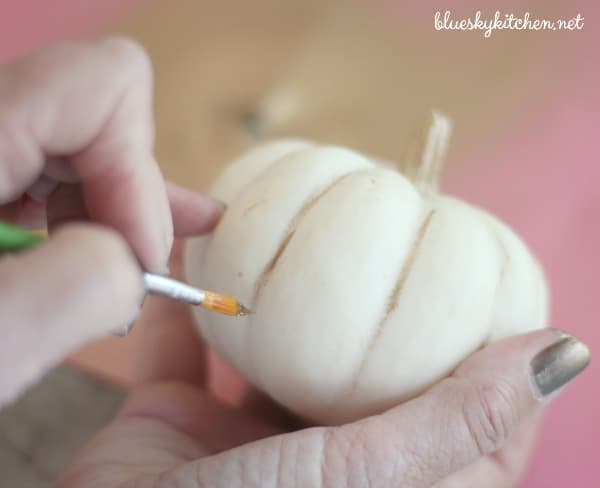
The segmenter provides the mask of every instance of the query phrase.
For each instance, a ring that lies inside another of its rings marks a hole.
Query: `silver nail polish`
[[[531,371],[535,393],[539,400],[548,396],[566,384],[578,375],[586,368],[590,361],[590,352],[588,347],[577,339],[568,335],[538,353],[531,362]]]

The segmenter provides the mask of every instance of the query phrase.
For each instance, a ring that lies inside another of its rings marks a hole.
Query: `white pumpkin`
[[[229,206],[212,236],[193,241],[188,253],[187,274],[191,284],[232,294],[253,311],[248,317],[231,318],[197,309],[197,323],[206,341],[253,384],[299,415],[321,423],[336,424],[378,412],[414,396],[451,372],[462,359],[489,341],[547,325],[547,290],[542,270],[521,241],[507,227],[487,213],[451,197],[440,195],[425,185],[414,185],[407,177],[349,149],[285,139],[257,146],[225,169],[211,193]]]

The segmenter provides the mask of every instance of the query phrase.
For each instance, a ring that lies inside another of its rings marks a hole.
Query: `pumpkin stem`
[[[420,131],[418,136],[411,145],[401,166],[401,170],[406,177],[413,181],[419,191],[424,194],[438,193],[440,175],[452,130],[452,125],[450,119],[441,113],[433,111],[429,116],[425,127]]]

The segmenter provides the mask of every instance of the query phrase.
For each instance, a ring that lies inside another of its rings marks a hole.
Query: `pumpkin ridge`
[[[414,241],[389,297],[387,306],[381,319],[377,322],[373,333],[365,350],[361,361],[353,377],[349,390],[344,396],[346,399],[352,397],[358,387],[359,380],[366,365],[368,359],[384,329],[392,312],[396,309],[399,297],[416,260],[417,255],[435,213],[435,209],[431,209],[426,215],[419,227]]]
[[[500,234],[486,218],[484,224],[494,237],[501,252],[502,256],[502,263],[498,278],[498,280],[494,294],[494,298],[492,301],[491,320],[494,320],[493,313],[496,307],[499,292],[504,282],[506,275],[510,258],[510,255],[506,246]],[[492,334],[492,325],[491,323],[488,337],[484,343],[489,343],[489,339]]]
[[[308,143],[303,147],[296,147],[282,154],[272,158],[269,164],[251,177],[226,205],[232,206],[240,199],[243,192],[266,174],[275,166],[286,163],[287,158],[300,152],[311,150],[321,147],[323,145],[312,143]],[[210,318],[205,319],[209,325],[203,334],[211,339],[209,341],[230,364],[235,364],[233,357],[229,352],[223,343],[218,333],[213,333],[214,328],[210,323]],[[207,256],[211,253],[213,238],[213,234],[211,234],[207,244],[201,257],[200,268],[205,270]],[[251,314],[248,318],[248,330],[251,326],[253,317]],[[249,308],[254,309],[253,305]]]
[[[252,301],[250,306],[252,310],[256,310],[257,305],[263,290],[268,283],[269,279],[276,267],[289,244],[302,220],[305,216],[325,195],[346,178],[353,174],[363,170],[350,170],[349,172],[336,177],[327,185],[308,198],[291,220],[287,230],[274,255],[257,279],[255,285]],[[247,363],[252,367],[254,367],[255,362],[252,356],[252,348],[247,346],[248,356]],[[245,331],[247,339],[251,337],[252,326],[254,321],[251,316],[248,326]],[[260,378],[257,378],[259,384],[261,383]]]
[[[256,172],[248,179],[247,179],[240,189],[228,198],[224,198],[219,190],[215,188],[220,186],[222,176],[212,185],[211,192],[212,196],[216,197],[228,205],[232,205],[239,196],[243,193],[244,189],[250,186],[276,165],[286,158],[299,152],[320,147],[320,145],[308,142],[306,146],[292,148],[281,154],[268,158],[267,165]],[[237,165],[241,164],[240,158],[239,158],[225,168],[224,172],[235,170],[240,166]],[[247,164],[248,164],[247,160],[242,160]]]

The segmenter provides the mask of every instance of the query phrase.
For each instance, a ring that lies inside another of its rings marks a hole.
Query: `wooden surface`
[[[72,368],[62,366],[50,372],[13,405],[0,411],[0,486],[9,488],[50,488],[61,471],[85,442],[112,417],[124,397],[124,391],[95,377]]]
[[[314,138],[323,142],[343,144],[385,159],[401,159],[418,123],[432,108],[450,114],[456,125],[449,158],[456,164],[460,155],[510,129],[515,116],[524,106],[535,102],[538,84],[553,85],[552,61],[544,54],[550,45],[561,45],[540,32],[514,32],[483,41],[480,32],[467,37],[433,30],[433,13],[425,9],[386,7],[382,3],[357,0],[305,0],[301,1],[255,0],[246,3],[236,0],[206,0],[162,3],[114,29],[138,39],[148,50],[155,66],[156,90],[157,154],[168,178],[195,188],[206,188],[222,166],[258,139],[286,136]],[[545,14],[551,15],[554,8],[545,6]]]

